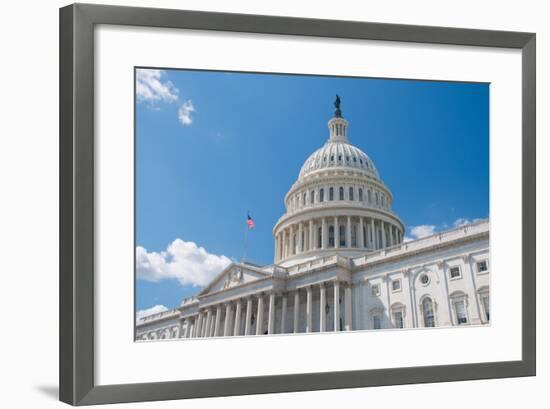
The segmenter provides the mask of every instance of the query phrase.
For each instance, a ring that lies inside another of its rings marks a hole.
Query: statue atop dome
[[[340,107],[341,102],[340,98],[337,93],[336,95],[336,99],[334,103],[335,109],[336,107],[335,111],[334,116],[338,118],[340,118],[342,117],[342,113]]]

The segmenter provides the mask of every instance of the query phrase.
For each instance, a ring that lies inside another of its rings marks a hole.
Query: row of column
[[[331,217],[324,217],[320,219],[301,222],[289,226],[279,231],[275,238],[275,253],[277,261],[305,252],[321,249],[336,248],[354,248],[375,250],[402,243],[402,232],[398,226],[384,221],[371,218],[348,216],[335,216]],[[341,226],[343,226],[343,237],[341,237]]]
[[[265,329],[264,321],[265,297],[263,293],[256,296],[247,297],[245,305],[246,311],[243,323],[242,316],[243,300],[238,300],[206,309],[193,316],[184,318],[182,325],[181,337],[188,338],[225,336],[242,335],[256,335],[280,333],[300,332],[300,291],[306,291],[306,314],[305,332],[313,332],[313,291],[319,291],[319,306],[320,310],[319,321],[319,328],[320,332],[326,331],[326,315],[325,310],[327,302],[327,287],[331,282],[334,288],[333,299],[334,331],[352,330],[352,297],[351,286],[345,284],[344,289],[344,320],[342,329],[340,324],[341,318],[340,304],[341,298],[341,285],[339,281],[332,281],[302,288],[290,293],[284,293],[278,294],[274,292],[269,293],[267,309],[267,328]],[[287,328],[288,296],[292,296],[294,300],[292,328]],[[276,297],[281,297],[282,301],[280,323],[275,323],[275,311]],[[253,307],[253,298],[257,298],[256,309],[256,322],[252,323]],[[222,315],[225,316],[222,324]],[[255,324],[254,334],[252,330]],[[244,331],[241,330],[244,324]]]

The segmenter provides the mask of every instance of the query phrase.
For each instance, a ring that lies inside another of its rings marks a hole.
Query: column
[[[382,248],[384,248],[387,246],[385,228],[385,223],[382,221],[380,221],[380,225],[382,241]]]
[[[212,314],[210,326],[208,331],[208,337],[213,337],[214,335],[214,312],[212,309]]]
[[[214,331],[214,336],[218,336],[220,335],[220,331],[221,313],[221,305],[218,305],[216,309],[216,313]]]
[[[258,307],[257,311],[256,328],[256,335],[261,335],[263,330],[263,319],[264,311],[263,300],[263,296],[261,293],[258,297]]]
[[[345,316],[344,328],[347,332],[352,330],[352,303],[351,296],[352,298],[351,284],[346,284],[344,298],[345,298],[344,302],[345,302],[344,306],[345,310],[344,312]]]
[[[306,301],[306,332],[312,332],[312,289],[309,285],[306,289],[307,298]]]
[[[202,321],[203,316],[202,312],[199,311],[197,321],[195,333],[195,337],[201,337]]]
[[[334,234],[335,248],[339,248],[339,244],[340,240],[339,233],[340,231],[338,223],[338,218],[336,215],[334,218]]]
[[[360,217],[359,220],[359,238],[358,245],[361,249],[365,248],[364,225],[363,221],[363,217]]]
[[[325,310],[326,298],[326,289],[324,283],[320,284],[320,332],[325,332],[326,330],[326,314]]]
[[[280,330],[283,335],[286,331],[286,320],[287,300],[287,294],[285,293],[283,294],[282,295],[282,306],[281,321],[281,325]]]
[[[339,281],[335,281],[334,284],[334,331],[339,331],[340,329],[340,310],[339,301],[340,297],[339,292],[340,285]]]
[[[268,334],[273,334],[274,332],[275,318],[275,293],[271,292],[269,296],[269,300],[268,321]]]
[[[314,237],[313,220],[310,220],[309,223],[309,233],[308,250],[314,250],[315,246],[314,245]]]
[[[275,262],[279,261],[279,235],[276,235],[275,238],[275,247],[274,254]]]
[[[293,327],[294,325],[293,332],[298,334],[299,330],[299,307],[300,303],[299,290],[296,290],[294,294],[294,316]]]
[[[252,299],[251,297],[247,297],[246,313],[245,322],[245,335],[250,335],[251,333],[251,325],[252,305]]]
[[[235,322],[234,327],[234,336],[240,336],[241,328],[241,315],[242,313],[241,308],[242,308],[241,304],[241,300],[240,299],[236,301],[236,303]]]
[[[322,219],[322,223],[321,242],[321,247],[322,249],[326,249],[327,247],[327,225],[326,218],[323,217]]]
[[[207,310],[206,323],[203,333],[204,333],[203,336],[205,337],[209,337],[210,335],[209,333],[210,329],[212,316],[212,312],[210,308]]]
[[[299,224],[298,231],[298,246],[297,253],[301,253],[303,249],[303,223],[300,222]]]
[[[350,248],[352,247],[351,236],[351,217],[349,216],[347,216],[346,231],[346,246],[344,247]]]
[[[231,323],[232,307],[231,303],[227,303],[226,307],[226,311],[224,327],[224,336],[230,336],[231,334]]]
[[[184,322],[185,329],[183,333],[183,338],[188,338],[189,333],[190,323],[188,318],[186,318],[185,317]]]
[[[370,221],[370,229],[371,237],[370,241],[371,247],[374,251],[378,247],[376,244],[376,231],[374,228],[374,219],[371,218]]]

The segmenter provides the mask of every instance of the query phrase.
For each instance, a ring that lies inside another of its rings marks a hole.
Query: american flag
[[[246,222],[249,229],[251,229],[255,227],[255,224],[253,220],[250,215],[249,213],[247,216],[247,220]]]

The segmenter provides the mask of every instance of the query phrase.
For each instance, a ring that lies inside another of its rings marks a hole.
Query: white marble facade
[[[485,220],[412,241],[404,241],[404,224],[392,210],[393,196],[381,179],[371,159],[348,141],[348,124],[338,109],[329,123],[329,140],[305,161],[298,178],[285,197],[286,212],[274,225],[274,264],[259,266],[249,263],[232,263],[195,297],[183,300],[178,308],[142,318],[136,324],[136,340],[144,340],[296,333],[469,325],[487,325],[490,321],[489,221]]]

